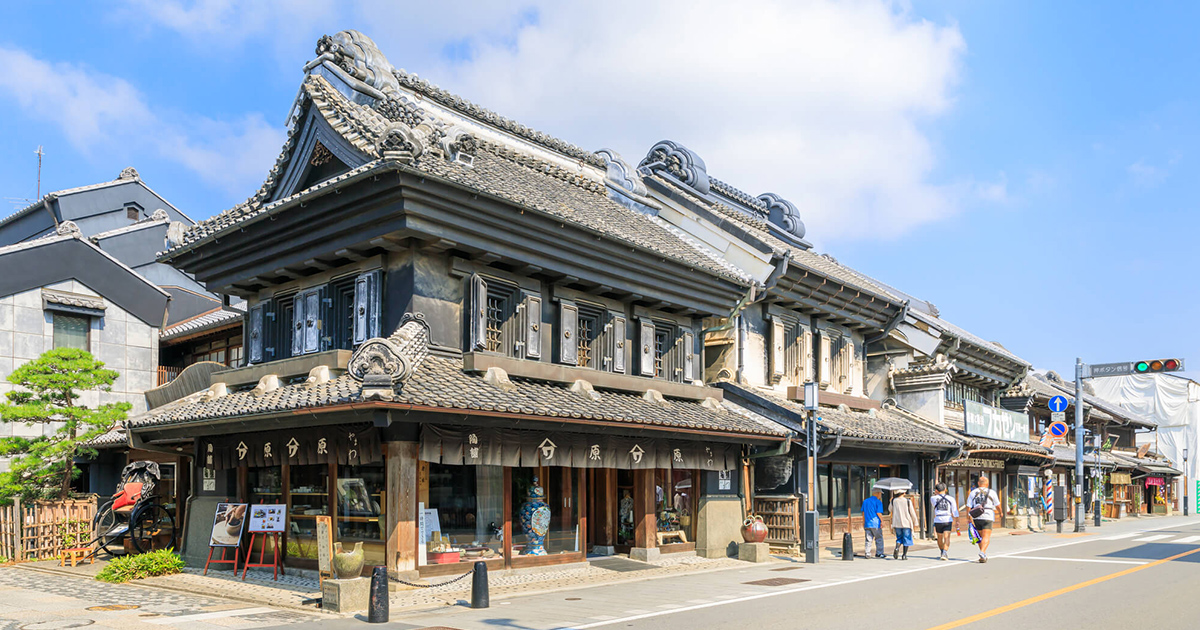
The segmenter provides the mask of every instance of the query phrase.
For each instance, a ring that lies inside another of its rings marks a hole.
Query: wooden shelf
[[[336,519],[337,522],[372,523],[378,523],[383,516],[366,517],[344,516],[338,516]]]

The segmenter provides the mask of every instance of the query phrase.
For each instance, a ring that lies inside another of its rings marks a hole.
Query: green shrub
[[[113,559],[95,576],[97,580],[113,583],[123,583],[132,580],[180,573],[185,565],[181,557],[170,549],[165,549],[142,554],[121,556]]]

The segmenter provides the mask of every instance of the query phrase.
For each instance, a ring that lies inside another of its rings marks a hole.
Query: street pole
[[[1077,358],[1075,373],[1075,444],[1076,448],[1075,459],[1075,494],[1074,498],[1075,514],[1075,532],[1085,532],[1083,497],[1083,425],[1082,382],[1084,366],[1081,358]]]
[[[1189,484],[1188,475],[1188,448],[1186,445],[1183,450],[1184,470],[1183,499],[1183,512],[1184,516],[1189,516],[1188,493],[1188,482]]]

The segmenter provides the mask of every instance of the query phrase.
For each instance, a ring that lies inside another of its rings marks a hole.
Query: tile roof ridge
[[[512,145],[497,143],[480,137],[477,141],[479,148],[497,157],[555,178],[607,199],[607,187],[604,182],[584,175],[587,171],[575,172],[531,154],[520,150]]]

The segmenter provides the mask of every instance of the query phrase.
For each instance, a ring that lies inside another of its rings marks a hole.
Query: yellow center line
[[[1200,548],[1196,548],[1176,555],[1113,573],[1010,604],[968,617],[931,628],[928,630],[950,630],[1015,610],[1100,583],[1147,569],[1199,552]]]

